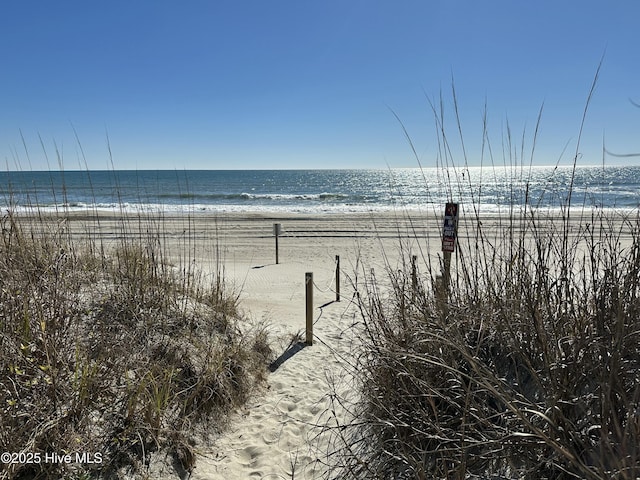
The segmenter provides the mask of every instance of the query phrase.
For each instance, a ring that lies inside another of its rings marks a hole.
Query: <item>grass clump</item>
[[[422,256],[429,269],[417,282],[407,268],[398,272],[390,267],[390,289],[382,289],[375,278],[367,279],[358,291],[365,335],[355,371],[361,398],[353,409],[354,420],[336,432],[342,445],[334,459],[338,465],[336,478],[466,479],[640,479],[640,213],[572,204],[575,162],[564,191],[543,193],[558,198],[558,206],[543,210],[529,194],[529,178],[518,176],[510,187],[523,200],[506,204],[502,215],[482,214],[482,182],[459,174],[451,160],[451,145],[445,135],[441,114],[435,114],[442,148],[443,177],[449,179],[450,202],[459,196],[471,199],[459,223],[459,243],[453,258],[450,291],[444,291],[441,279],[442,260],[434,263],[429,253]],[[523,173],[522,160],[509,135],[503,142],[506,171]],[[491,151],[484,126],[483,151]]]
[[[70,454],[73,462],[2,463],[2,478],[74,478],[119,476],[123,471],[145,472],[154,453],[166,453],[179,471],[191,471],[195,460],[193,433],[203,426],[221,427],[228,412],[245,401],[253,387],[263,379],[270,359],[264,331],[245,331],[236,309],[235,297],[221,290],[223,284],[219,278],[210,283],[190,269],[173,268],[162,245],[162,231],[145,228],[137,240],[126,236],[113,247],[106,249],[91,234],[86,241],[77,240],[68,224],[55,218],[19,218],[10,212],[2,218],[0,246],[0,451],[41,456],[49,453]],[[76,455],[89,454],[96,462],[76,461]]]
[[[640,353],[637,347],[640,334],[640,222],[637,215],[622,217],[615,228],[607,217],[597,217],[569,240],[566,262],[557,258],[562,249],[562,219],[547,218],[543,234],[533,214],[515,249],[489,240],[479,226],[478,234],[487,259],[475,270],[462,261],[447,303],[427,285],[415,292],[408,279],[396,279],[388,297],[371,290],[361,304],[367,335],[358,369],[363,400],[346,447],[348,453],[341,474],[344,478],[598,478],[636,479],[640,474]],[[471,255],[476,246],[471,246],[459,256]]]

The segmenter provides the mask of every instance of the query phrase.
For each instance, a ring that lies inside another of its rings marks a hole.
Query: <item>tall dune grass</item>
[[[567,242],[577,253],[565,262],[558,261],[564,227],[561,218],[538,220],[533,215],[517,236],[516,249],[501,241],[479,240],[486,259],[478,265],[467,263],[476,245],[463,247],[450,296],[446,302],[434,292],[428,279],[416,292],[408,275],[395,275],[388,296],[376,289],[360,292],[366,335],[357,370],[363,399],[349,437],[343,478],[464,478],[468,476],[499,475],[504,478],[637,478],[640,461],[640,422],[637,411],[640,400],[640,353],[637,347],[640,334],[640,220],[636,215],[619,217],[614,225],[609,217],[594,215],[593,221]]]
[[[361,399],[353,409],[354,421],[336,432],[343,445],[333,459],[338,465],[334,478],[462,479],[467,478],[524,479],[640,479],[640,213],[607,211],[571,202],[572,184],[559,200],[558,208],[544,211],[529,202],[505,205],[505,215],[496,218],[481,214],[481,182],[468,181],[478,200],[468,207],[459,227],[459,242],[452,267],[452,289],[446,294],[436,280],[441,273],[441,264],[425,256],[428,271],[423,272],[416,287],[409,270],[390,272],[391,289],[384,291],[373,280],[358,286],[365,335],[355,371]],[[456,175],[443,128],[439,143],[444,146],[443,175]],[[505,163],[516,171],[527,171],[508,147]],[[526,173],[517,185],[526,189]]]
[[[264,329],[249,327],[238,314],[235,295],[226,289],[220,264],[213,278],[198,273],[191,263],[193,243],[187,224],[185,240],[173,252],[168,245],[162,216],[117,213],[109,228],[97,212],[88,212],[90,229],[84,229],[81,216],[73,216],[62,210],[51,215],[40,211],[20,214],[5,212],[1,219],[0,257],[0,451],[20,455],[15,462],[0,464],[0,478],[81,478],[118,476],[128,471],[146,476],[153,455],[163,452],[179,472],[191,471],[195,463],[194,434],[224,426],[227,412],[247,399],[253,387],[264,378],[271,354]],[[72,463],[45,461],[45,454],[71,455]],[[76,454],[85,454],[95,462],[76,462]]]

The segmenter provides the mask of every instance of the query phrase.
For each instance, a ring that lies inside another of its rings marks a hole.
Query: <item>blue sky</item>
[[[452,116],[451,83],[455,85],[469,164],[480,163],[485,103],[493,162],[519,161],[523,132],[528,153],[539,108],[545,103],[534,157],[537,164],[571,163],[586,98],[600,60],[604,60],[583,133],[579,163],[602,163],[603,137],[609,150],[621,153],[640,152],[640,110],[630,100],[640,103],[640,40],[637,34],[640,4],[637,0],[615,1],[421,1],[275,0],[181,1],[148,0],[99,2],[23,0],[3,3],[0,10],[0,153],[5,168],[58,169],[57,149],[65,169],[86,168],[74,131],[78,135],[88,168],[187,169],[252,168],[381,168],[417,165],[394,112],[408,129],[423,166],[435,165],[439,148],[430,101],[438,105],[441,94],[446,108],[445,123],[455,161],[463,161]],[[637,158],[607,158],[608,164],[637,163]],[[506,152],[507,124],[513,140],[515,154]]]

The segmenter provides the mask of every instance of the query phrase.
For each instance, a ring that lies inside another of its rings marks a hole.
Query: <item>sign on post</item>
[[[455,251],[459,207],[458,203],[447,203],[445,208],[442,243],[442,251],[444,252],[443,273],[443,277],[442,279],[444,288],[442,293],[446,299],[448,296],[450,280],[451,253]]]
[[[442,252],[454,252],[456,239],[458,215],[458,203],[447,203],[445,207],[444,223],[443,227],[442,248]]]

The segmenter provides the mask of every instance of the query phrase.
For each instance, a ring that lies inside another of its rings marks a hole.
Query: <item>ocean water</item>
[[[102,171],[0,172],[0,207],[4,210],[95,210],[186,212],[254,212],[329,213],[440,209],[446,201],[460,202],[464,211],[473,205],[486,213],[503,211],[510,206],[528,205],[540,208],[557,208],[567,204],[571,190],[571,207],[635,210],[640,206],[640,166],[608,167],[595,166],[577,167],[572,181],[572,167],[510,167],[428,168],[373,170],[239,170],[176,171],[166,170],[144,171]]]

